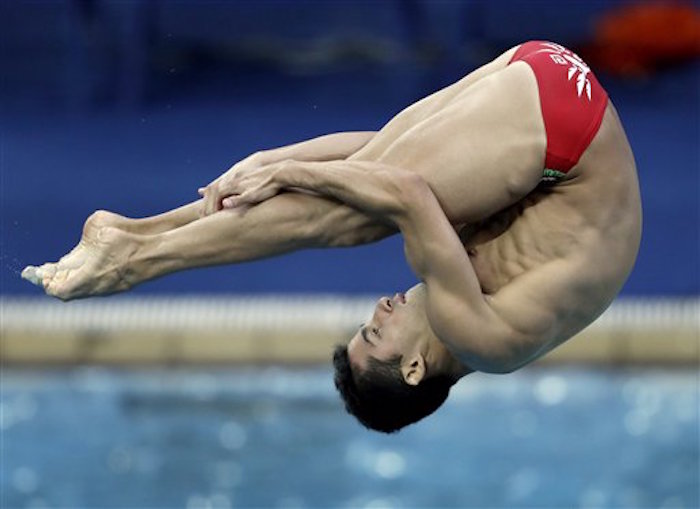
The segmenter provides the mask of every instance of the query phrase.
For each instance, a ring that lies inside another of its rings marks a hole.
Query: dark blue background
[[[18,278],[23,265],[57,259],[77,242],[83,220],[95,209],[104,208],[132,216],[151,215],[197,198],[196,189],[251,152],[334,131],[377,129],[404,106],[454,81],[511,46],[529,38],[549,39],[574,46],[589,36],[594,18],[618,2],[426,2],[412,1],[356,2],[73,2],[67,0],[52,2],[0,2],[0,40],[2,44],[0,191],[2,219],[0,281],[3,294],[37,294],[37,290]],[[622,117],[637,159],[644,206],[644,234],[638,262],[623,293],[629,295],[697,295],[700,289],[699,244],[698,66],[695,62],[643,78],[624,79],[598,73]],[[415,281],[405,264],[399,237],[375,245],[352,249],[308,251],[270,260],[176,274],[136,289],[140,293],[187,292],[387,292],[407,287]]]

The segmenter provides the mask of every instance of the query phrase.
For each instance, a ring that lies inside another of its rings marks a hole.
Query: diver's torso
[[[540,185],[527,196],[503,211],[471,221],[460,215],[460,185],[473,190],[495,167],[519,172],[518,167],[544,172],[545,135],[534,78],[514,65],[506,71],[502,68],[460,90],[460,82],[411,106],[392,119],[367,147],[355,155],[357,159],[373,160],[415,171],[428,181],[453,224],[467,223],[461,234],[485,294],[493,294],[530,271],[547,271],[548,267],[565,263],[575,272],[573,282],[567,279],[567,293],[573,285],[580,291],[573,300],[580,301],[582,325],[598,315],[620,290],[634,263],[641,235],[641,210],[635,162],[623,129],[613,105],[609,102],[599,129],[588,147],[563,181]],[[454,148],[453,139],[460,147],[450,159],[442,148]],[[554,277],[546,291],[556,293],[557,282]],[[505,89],[500,83],[509,79],[511,84]],[[527,99],[519,103],[515,95]],[[440,111],[451,113],[447,119]],[[450,128],[439,131],[442,124]]]
[[[635,162],[613,105],[609,104],[599,132],[576,166],[571,170],[568,180],[553,184],[542,184],[520,202],[478,224],[466,226],[460,233],[485,294],[493,294],[527,272],[537,270],[559,261],[570,261],[580,274],[581,306],[590,306],[588,313],[597,316],[619,291],[634,264],[641,236],[641,208]]]

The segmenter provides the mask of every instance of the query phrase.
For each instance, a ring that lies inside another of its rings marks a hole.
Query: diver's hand
[[[233,195],[234,184],[240,174],[258,169],[265,165],[265,158],[263,152],[256,152],[235,164],[227,171],[206,186],[198,189],[199,195],[203,198],[200,210],[200,216],[202,217],[210,215],[224,208],[223,200]]]
[[[285,185],[280,177],[280,172],[289,167],[289,163],[285,161],[249,170],[238,171],[227,183],[227,197],[222,200],[222,208],[232,208],[241,207],[245,205],[255,205],[271,198],[278,194]]]

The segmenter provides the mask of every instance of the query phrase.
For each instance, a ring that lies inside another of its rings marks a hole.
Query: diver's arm
[[[201,215],[209,215],[221,209],[221,203],[223,199],[231,194],[231,181],[242,172],[249,172],[284,160],[311,161],[320,161],[343,160],[355,153],[367,144],[374,136],[376,132],[341,132],[322,136],[290,145],[256,152],[235,164],[227,171],[206,186],[199,189],[199,193],[204,199],[199,211]]]
[[[396,224],[403,234],[406,257],[414,272],[426,285],[426,312],[433,330],[470,368],[484,372],[505,373],[515,370],[530,361],[542,347],[534,328],[517,330],[492,303],[496,296],[484,295],[470,259],[457,234],[446,217],[432,191],[421,178],[411,182],[410,191],[403,194],[410,199],[404,201],[401,211],[395,215]]]
[[[289,159],[301,161],[325,161],[345,159],[362,148],[373,138],[376,132],[342,132],[329,134],[286,146],[257,152],[254,156],[257,160],[257,165],[262,166]]]
[[[233,196],[224,201],[224,205],[231,207],[256,204],[264,201],[284,190],[302,190],[333,198],[372,216],[385,223],[393,225],[392,214],[401,208],[400,200],[404,181],[411,178],[411,172],[377,162],[361,161],[343,161],[309,162],[286,160],[237,177],[231,181],[231,191]]]
[[[519,330],[513,327],[496,312],[482,292],[475,272],[462,244],[427,183],[413,172],[374,162],[346,161],[333,161],[326,163],[305,163],[294,161],[286,161],[239,183],[239,195],[231,198],[233,206],[258,203],[268,199],[284,189],[296,188],[313,191],[336,199],[401,230],[404,237],[406,256],[415,273],[426,284],[428,300],[426,309],[431,325],[438,336],[462,359],[473,369],[492,372],[508,372],[528,362],[541,348],[535,333],[550,317],[544,316],[530,328]]]

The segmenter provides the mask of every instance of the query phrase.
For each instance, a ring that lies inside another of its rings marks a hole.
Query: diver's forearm
[[[336,199],[399,229],[404,236],[406,256],[414,272],[423,280],[434,273],[436,266],[455,266],[457,258],[459,267],[466,258],[463,246],[430,187],[421,176],[409,171],[379,163],[352,161],[333,161],[325,163],[309,163],[290,161],[280,165],[273,175],[273,179],[278,181],[282,187],[297,187],[314,191]]]
[[[341,132],[322,136],[298,143],[273,149],[260,151],[256,156],[261,165],[266,165],[289,159],[301,161],[326,161],[344,159],[352,155],[366,145],[374,136],[376,132]]]
[[[463,248],[428,184],[418,175],[408,171],[373,162],[337,161],[325,163],[301,163],[293,161],[280,166],[274,177],[285,187],[292,186],[315,191],[323,195],[332,197],[375,217],[380,221],[393,225],[401,231],[404,237],[407,258],[414,271],[422,279],[426,272],[426,250],[444,245],[444,239],[457,242],[461,253]]]
[[[411,172],[380,163],[364,161],[331,161],[322,163],[291,161],[286,161],[280,164],[273,177],[284,188],[301,188],[334,198],[369,215],[386,224],[396,225],[397,215],[402,213],[404,208],[404,195],[412,180],[421,178]]]
[[[179,228],[156,235],[142,237],[141,247],[135,254],[129,264],[129,272],[136,283],[177,271],[200,267],[243,262],[278,255],[305,248],[355,245],[374,241],[393,233],[392,229],[377,223],[369,217],[351,208],[325,198],[295,193],[285,193],[247,210],[224,210],[197,220]]]

